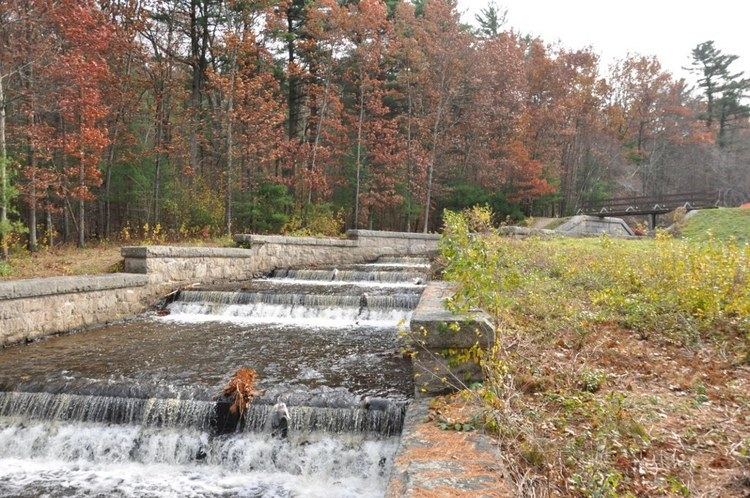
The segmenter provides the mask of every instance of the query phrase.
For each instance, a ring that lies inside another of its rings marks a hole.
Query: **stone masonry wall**
[[[109,275],[42,278],[16,281],[0,282],[0,347],[16,342],[33,340],[52,334],[111,321],[143,311],[156,296],[156,288],[150,286],[148,277],[141,275],[121,274]]]
[[[159,281],[179,285],[191,283],[209,283],[244,280],[267,274],[276,268],[295,267],[308,267],[358,263],[374,260],[381,256],[422,255],[436,253],[439,235],[433,234],[422,234],[360,230],[349,230],[347,239],[242,234],[235,237],[236,242],[245,248],[171,247],[165,246],[124,247],[122,251],[126,272],[140,273],[158,277]]]
[[[438,235],[355,230],[347,232],[347,239],[250,235],[238,235],[235,240],[245,248],[227,248],[152,246],[122,247],[125,273],[107,275],[46,278],[0,282],[0,347],[17,342],[34,340],[49,335],[105,323],[140,313],[161,296],[181,286],[194,283],[201,284],[245,280],[267,274],[276,268],[321,266],[364,262],[390,255],[430,254],[436,252]]]

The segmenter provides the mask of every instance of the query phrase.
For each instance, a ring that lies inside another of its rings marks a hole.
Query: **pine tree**
[[[740,119],[750,117],[750,106],[744,104],[745,95],[750,89],[750,79],[744,77],[744,72],[732,73],[730,66],[740,57],[736,55],[724,54],[714,46],[714,41],[705,41],[692,50],[693,61],[691,70],[699,75],[698,86],[703,89],[706,99],[706,112],[702,117],[705,121],[707,127],[711,128],[717,120],[719,127],[717,134],[717,140],[720,146],[726,146],[729,140],[727,134],[732,123]]]
[[[492,38],[499,36],[502,28],[506,21],[508,10],[501,10],[494,2],[490,2],[485,8],[481,9],[480,13],[474,16],[479,25],[478,34],[483,37]]]

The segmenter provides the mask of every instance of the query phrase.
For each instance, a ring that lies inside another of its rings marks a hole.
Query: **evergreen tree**
[[[485,8],[481,9],[480,13],[474,16],[479,26],[477,31],[480,36],[490,38],[497,37],[500,33],[503,25],[505,24],[508,10],[501,10],[494,2],[490,2]]]
[[[750,106],[743,104],[750,86],[750,79],[743,77],[743,72],[732,73],[730,66],[740,57],[736,55],[724,54],[714,46],[714,41],[706,41],[696,46],[692,51],[693,59],[691,70],[699,75],[698,86],[702,89],[706,99],[706,111],[702,117],[707,127],[711,128],[716,120],[719,126],[717,139],[720,145],[725,146],[728,140],[727,134],[732,123],[743,118],[750,116]]]

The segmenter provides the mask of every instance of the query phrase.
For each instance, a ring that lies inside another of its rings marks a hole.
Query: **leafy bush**
[[[18,212],[13,208],[13,202],[19,193],[14,185],[14,181],[16,173],[9,159],[5,159],[6,171],[6,177],[5,194],[7,213],[8,218],[4,221],[0,222],[0,242],[7,248],[15,249],[15,246],[22,246],[21,241],[21,236],[28,231],[22,221],[13,218],[18,216]],[[5,262],[6,270],[9,274],[10,270],[10,266]]]
[[[0,277],[6,277],[11,275],[12,271],[12,269],[9,263],[5,261],[0,261]]]
[[[224,225],[225,208],[222,196],[217,195],[215,186],[209,185],[205,180],[196,177],[189,183],[176,182],[163,202],[165,216],[171,221],[171,226],[184,226],[192,231],[205,229],[208,233],[213,229],[220,230]]]
[[[455,211],[455,212],[476,206],[485,206],[489,207],[494,224],[498,224],[509,221],[514,223],[522,221],[525,218],[523,212],[518,204],[511,203],[502,192],[492,191],[488,191],[477,185],[469,183],[457,183],[451,187],[449,195],[439,204],[439,208]]]
[[[297,236],[325,236],[334,237],[339,236],[343,233],[344,227],[344,219],[343,212],[335,207],[331,204],[323,203],[325,204],[310,204],[298,207],[293,215],[283,229],[284,233]]]

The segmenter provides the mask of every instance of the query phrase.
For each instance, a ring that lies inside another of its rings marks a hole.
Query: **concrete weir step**
[[[493,330],[489,318],[483,312],[474,312],[464,315],[454,314],[446,308],[445,301],[455,293],[456,287],[454,283],[443,281],[430,281],[423,292],[420,301],[412,315],[410,323],[410,348],[416,353],[413,357],[413,366],[415,374],[415,385],[418,396],[431,396],[445,394],[457,390],[463,383],[481,380],[481,371],[476,364],[469,362],[454,364],[449,368],[448,359],[444,353],[448,350],[452,351],[469,349],[478,343],[484,347],[492,342]]]
[[[445,301],[457,291],[454,283],[442,281],[431,281],[427,285],[412,316],[410,327],[410,348],[416,353],[413,357],[416,397],[407,410],[404,420],[402,436],[386,491],[386,498],[436,496],[465,497],[507,497],[514,496],[504,475],[499,449],[491,437],[478,431],[462,432],[441,429],[429,416],[429,406],[434,396],[451,392],[461,388],[463,383],[482,379],[481,372],[475,364],[452,364],[449,368],[444,352],[470,348],[475,344],[489,344],[492,339],[492,326],[487,316],[480,311],[462,315],[453,313],[446,308]]]

